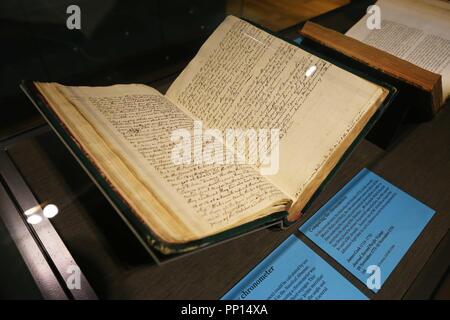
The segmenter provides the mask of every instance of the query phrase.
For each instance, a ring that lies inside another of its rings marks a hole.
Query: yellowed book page
[[[408,61],[432,72],[442,75],[443,97],[447,98],[450,94],[450,2],[435,0],[382,0],[375,2],[380,10],[381,24],[379,29],[370,29],[367,25],[368,18],[372,26],[374,12],[370,12],[365,16],[345,34],[349,36]]]
[[[109,183],[121,187],[118,189],[120,195],[125,201],[131,205],[131,209],[137,214],[141,220],[151,226],[154,233],[162,239],[168,242],[178,242],[182,239],[187,239],[193,236],[183,223],[170,214],[165,207],[161,205],[153,193],[148,190],[144,185],[114,152],[101,136],[95,131],[93,127],[62,94],[52,83],[35,83],[40,92],[51,106],[53,111],[63,124],[68,133],[75,138],[77,143],[102,173]],[[187,238],[182,238],[186,235]]]
[[[240,224],[274,212],[285,210],[290,200],[270,182],[249,165],[177,164],[171,159],[175,143],[171,138],[173,131],[183,129],[193,132],[193,120],[157,91],[144,85],[117,85],[109,87],[70,87],[57,85],[58,89],[72,102],[89,123],[93,125],[103,139],[148,189],[155,193],[160,202],[180,219],[192,235],[191,240],[214,234]]]
[[[373,114],[377,108],[373,108],[386,94],[384,89],[352,74],[275,37],[237,18],[229,16],[219,27],[202,47],[196,56],[168,90],[166,96],[195,117],[204,120],[208,127],[224,130],[228,128],[278,128],[280,132],[279,168],[276,174],[266,176],[293,199],[297,199],[308,185],[318,177],[325,165],[330,166],[329,158],[335,158],[332,167],[344,152],[337,147],[351,134],[355,136],[361,128],[355,125],[369,113]]]

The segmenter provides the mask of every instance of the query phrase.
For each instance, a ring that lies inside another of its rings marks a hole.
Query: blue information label
[[[373,291],[377,292],[436,212],[370,171],[365,169],[357,175],[339,192],[313,216],[301,226],[300,231],[315,243]]]
[[[362,293],[311,249],[292,234],[282,244],[260,263],[223,297],[224,300],[332,300],[340,300],[349,299],[368,300]]]

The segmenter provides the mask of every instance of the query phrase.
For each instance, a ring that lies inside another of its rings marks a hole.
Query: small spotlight
[[[47,218],[52,218],[56,216],[58,214],[59,210],[57,206],[53,204],[48,204],[50,205],[46,205],[43,210],[43,215]]]
[[[40,215],[34,214],[32,215],[27,218],[27,222],[30,224],[36,225],[34,224],[39,224],[43,219]]]
[[[306,72],[305,75],[307,77],[308,77],[312,76],[315,72],[317,68],[314,64],[313,66],[309,67]]]

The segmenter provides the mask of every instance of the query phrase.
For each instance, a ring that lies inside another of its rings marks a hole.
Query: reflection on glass
[[[52,218],[56,216],[58,214],[59,210],[57,206],[53,204],[49,204],[45,206],[43,210],[43,213],[46,218]]]
[[[27,217],[27,222],[31,224],[38,224],[43,221],[43,217],[51,219],[49,218],[54,218],[59,212],[59,210],[57,206],[53,204],[47,204],[42,210],[42,212],[43,216],[40,214],[41,206],[42,205],[38,205],[29,209],[24,212]]]
[[[313,66],[309,67],[306,72],[305,74],[307,78],[308,77],[312,76],[315,72],[317,68],[314,64]]]

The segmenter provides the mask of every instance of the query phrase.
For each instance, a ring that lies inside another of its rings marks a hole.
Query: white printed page
[[[442,82],[444,99],[450,95],[450,2],[435,0],[380,0],[375,3],[380,8],[381,20],[381,28],[372,30],[367,27],[367,19],[374,13],[368,13],[345,34],[351,37],[401,58],[432,72],[442,75]]]

